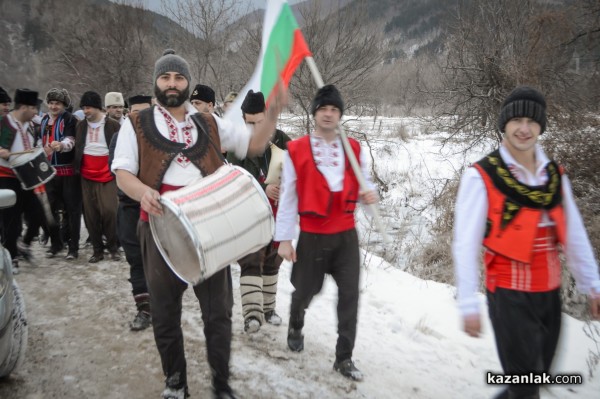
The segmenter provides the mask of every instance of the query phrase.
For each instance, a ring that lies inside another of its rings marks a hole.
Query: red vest
[[[326,179],[318,169],[314,160],[311,147],[310,136],[307,135],[299,139],[289,142],[287,146],[289,154],[294,166],[297,178],[296,187],[298,198],[298,212],[300,216],[300,225],[301,231],[322,234],[333,234],[349,230],[355,227],[354,212],[358,200],[359,184],[347,158],[345,163],[343,191],[335,193],[331,192]],[[352,139],[348,139],[358,161],[360,158],[360,143]]]
[[[512,221],[507,226],[501,228],[503,212],[506,196],[493,184],[492,180],[479,164],[473,164],[481,175],[486,186],[488,202],[488,231],[483,241],[483,245],[493,252],[523,263],[532,263],[534,248],[534,241],[538,233],[538,225],[544,210],[525,207],[520,209]],[[558,240],[561,244],[565,244],[566,230],[566,222],[563,207],[559,204],[548,211],[550,219],[554,222]]]

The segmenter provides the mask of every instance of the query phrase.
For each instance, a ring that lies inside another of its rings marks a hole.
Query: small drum
[[[196,285],[240,258],[265,246],[272,240],[274,229],[274,219],[268,199],[262,188],[253,176],[239,166],[223,165],[214,173],[178,190],[168,192],[162,195],[163,215],[158,217],[150,215],[150,225],[154,240],[165,261],[178,277],[190,284]]]
[[[285,151],[281,149],[275,145],[271,143],[270,145],[271,151],[271,157],[268,170],[267,176],[264,183],[267,184],[272,184],[279,185],[281,182],[281,176]]]
[[[22,188],[25,190],[32,190],[50,181],[55,176],[56,171],[49,162],[42,147],[38,147],[29,152],[21,153],[17,155],[11,155],[9,159],[9,163],[13,171],[21,183]]]

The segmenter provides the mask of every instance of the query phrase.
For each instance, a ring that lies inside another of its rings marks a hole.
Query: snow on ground
[[[286,346],[287,321],[292,287],[289,281],[291,266],[286,262],[282,265],[278,295],[278,311],[284,320],[283,326],[264,325],[258,333],[251,335],[243,333],[239,287],[239,266],[233,265],[234,304],[231,370],[231,384],[241,398],[490,398],[502,388],[487,385],[485,372],[501,372],[486,309],[483,305],[484,335],[478,339],[471,338],[462,332],[454,298],[455,287],[417,278],[400,270],[404,265],[401,255],[391,264],[370,253],[363,253],[359,322],[354,361],[366,378],[361,382],[350,382],[332,370],[336,337],[336,318],[337,288],[330,278],[326,279],[322,293],[314,299],[306,315],[305,350],[301,353],[291,353]],[[0,382],[0,398],[158,398],[163,387],[163,377],[151,330],[133,334],[127,327],[134,314],[126,261],[106,261],[93,265],[87,263],[91,249],[82,250],[78,261],[70,263],[60,258],[48,260],[43,257],[44,247],[34,244],[39,266],[23,265],[17,278],[27,303],[29,326],[29,348],[23,368],[9,379]],[[389,135],[399,121],[385,120],[379,135],[373,137],[378,171],[390,185],[390,192],[384,196],[382,210],[392,231],[413,247],[427,238],[427,224],[437,216],[426,204],[437,184],[457,172],[461,166],[478,158],[484,151],[475,151],[466,158],[454,154],[452,148],[440,148],[438,134],[420,134],[414,121],[401,121],[413,131],[408,143]],[[598,344],[585,335],[583,323],[565,315],[563,322],[563,332],[553,373],[577,373],[583,375],[584,385],[554,386],[543,389],[542,398],[596,398],[600,389],[600,369],[590,378],[587,360],[591,352],[599,354]],[[209,377],[199,308],[190,289],[184,295],[183,323],[188,363],[188,379],[192,398],[210,398]],[[373,234],[362,223],[359,231],[362,236]]]
[[[282,266],[278,296],[278,310],[285,324],[278,327],[266,325],[254,336],[243,333],[239,288],[239,267],[233,266],[234,300],[234,327],[231,364],[231,384],[241,398],[482,398],[491,397],[501,388],[485,384],[485,371],[500,372],[490,326],[485,313],[484,336],[479,339],[470,338],[461,332],[451,286],[418,279],[389,265],[377,257],[372,256],[362,271],[360,313],[354,361],[365,375],[364,381],[357,383],[346,380],[332,370],[336,337],[336,285],[328,278],[321,294],[315,298],[306,316],[304,353],[291,353],[286,346],[287,317],[292,288],[289,281],[290,265],[286,263]],[[151,331],[131,333],[127,324],[134,314],[127,281],[128,269],[124,261],[88,265],[83,258],[73,264],[60,260],[41,259],[42,248],[38,248],[39,267],[23,265],[17,278],[23,290],[28,307],[30,342],[24,367],[8,380],[0,382],[0,397],[36,399],[52,397],[71,398],[158,398],[163,386],[163,378]],[[565,316],[563,338],[559,351],[563,354],[554,372],[571,372],[583,374],[585,383],[581,386],[555,387],[542,391],[542,398],[596,398],[600,385],[599,373],[589,380],[586,359],[595,344],[582,331],[583,323]],[[184,296],[184,325],[190,390],[194,398],[209,398],[209,372],[206,362],[200,313],[192,291],[188,290]],[[92,255],[88,250],[81,255]]]

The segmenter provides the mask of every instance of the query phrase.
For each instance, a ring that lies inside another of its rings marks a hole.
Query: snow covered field
[[[501,372],[495,349],[492,330],[484,307],[484,335],[478,339],[471,338],[462,332],[454,300],[454,287],[420,279],[402,271],[406,261],[402,256],[394,257],[393,265],[370,253],[363,253],[359,323],[354,359],[366,378],[359,383],[348,381],[332,370],[336,337],[336,286],[330,278],[307,312],[305,329],[305,350],[300,353],[291,353],[286,346],[287,319],[292,288],[289,279],[291,267],[287,262],[282,265],[278,295],[278,310],[285,324],[278,327],[267,325],[254,335],[244,334],[239,291],[239,267],[234,266],[234,334],[231,364],[231,384],[241,398],[490,398],[502,387],[486,385],[486,371]],[[37,267],[24,264],[17,279],[23,291],[28,308],[30,345],[23,368],[8,380],[0,381],[0,398],[158,398],[163,387],[163,378],[151,331],[131,333],[127,324],[134,314],[126,262],[103,262],[93,265],[87,263],[91,250],[84,250],[75,264],[59,259],[46,260],[43,256],[44,249],[36,243]],[[429,238],[426,226],[438,215],[428,205],[431,195],[465,164],[477,159],[486,149],[474,150],[466,159],[450,146],[440,150],[438,134],[422,134],[414,120],[401,120],[412,135],[406,142],[394,136],[399,120],[384,119],[380,133],[372,137],[377,171],[390,188],[382,202],[382,211],[400,254],[405,247],[414,249]],[[580,373],[585,381],[582,385],[564,386],[553,385],[543,389],[541,398],[597,398],[600,391],[600,367],[591,378],[587,361],[591,352],[600,355],[600,346],[584,333],[585,324],[565,315],[562,337],[552,373]],[[209,398],[209,378],[199,308],[189,289],[184,296],[184,321],[191,398]],[[380,246],[380,241],[361,215],[360,233],[367,248]],[[353,129],[373,127],[372,119],[350,123]]]

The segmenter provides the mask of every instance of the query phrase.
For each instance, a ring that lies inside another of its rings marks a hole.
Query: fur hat
[[[262,92],[253,92],[253,90],[249,90],[241,106],[241,109],[244,114],[257,114],[263,112],[265,109],[265,103],[264,96]]]
[[[46,101],[47,105],[50,101],[58,101],[62,103],[68,108],[71,104],[71,100],[68,91],[65,89],[52,88],[47,92],[46,97]]]
[[[155,84],[158,77],[163,74],[169,72],[175,72],[183,75],[187,80],[189,84],[191,81],[191,77],[189,65],[186,60],[179,56],[175,54],[175,51],[171,49],[168,49],[163,52],[163,56],[156,61],[154,70],[153,79],[153,83]]]
[[[0,103],[11,103],[12,101],[12,100],[6,91],[1,87],[0,88]]]
[[[17,104],[28,105],[37,107],[38,103],[38,92],[27,89],[17,89],[15,93],[15,98],[14,103]]]
[[[152,104],[152,96],[136,95],[134,96],[129,97],[128,102],[130,107],[137,104]]]
[[[208,103],[212,102],[214,106],[215,102],[215,94],[214,90],[210,87],[202,84],[197,84],[194,89],[190,97],[190,101],[195,100],[199,100]]]
[[[98,109],[102,109],[102,101],[101,96],[96,92],[92,91],[88,91],[82,94],[80,101],[80,107],[82,108],[85,106],[93,107]]]
[[[326,105],[332,105],[340,109],[342,115],[344,111],[344,104],[340,93],[334,85],[325,85],[319,89],[315,97],[312,102],[311,109],[312,115],[314,116],[317,110],[322,107]]]
[[[541,134],[545,131],[547,121],[546,112],[546,102],[543,95],[535,89],[527,86],[521,86],[514,89],[508,96],[502,105],[498,122],[498,127],[501,132],[504,132],[505,126],[510,119],[518,117],[529,117],[538,123],[541,127]]]
[[[114,106],[125,106],[124,98],[123,97],[122,93],[118,92],[108,92],[105,96],[105,107]]]

